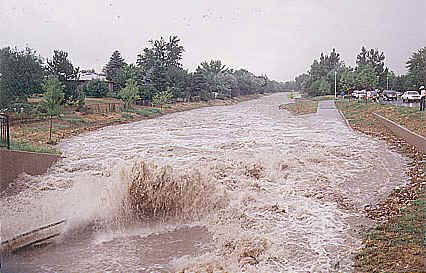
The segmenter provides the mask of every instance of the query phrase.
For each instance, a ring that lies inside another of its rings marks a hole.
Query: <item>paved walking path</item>
[[[328,119],[339,119],[343,121],[339,113],[336,108],[334,100],[329,100],[325,101],[321,101],[318,103],[317,114]]]

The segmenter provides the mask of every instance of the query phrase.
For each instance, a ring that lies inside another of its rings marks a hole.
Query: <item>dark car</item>
[[[398,95],[396,91],[390,90],[385,90],[382,92],[382,96],[384,100],[389,100],[387,101],[393,100],[397,100]]]

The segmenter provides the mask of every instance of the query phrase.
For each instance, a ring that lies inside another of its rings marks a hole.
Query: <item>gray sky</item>
[[[148,45],[147,40],[175,34],[180,37],[186,51],[183,57],[184,67],[193,71],[202,60],[220,59],[229,66],[235,68],[245,68],[257,74],[267,74],[270,78],[284,81],[289,80],[308,69],[314,58],[318,58],[321,52],[330,52],[334,46],[348,65],[354,65],[355,57],[362,45],[384,51],[386,56],[386,65],[398,73],[405,73],[405,63],[412,52],[426,45],[426,0],[229,0],[223,1],[183,0],[177,1],[109,0],[0,0],[0,47],[13,46],[20,48],[27,46],[37,50],[43,57],[52,57],[54,48],[69,51],[72,62],[83,69],[95,68],[98,72],[106,63],[114,50],[119,50],[128,62],[135,62],[137,54]]]

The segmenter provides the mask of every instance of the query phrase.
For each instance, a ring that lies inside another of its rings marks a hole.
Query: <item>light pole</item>
[[[388,77],[389,79],[388,75],[389,77],[388,72],[386,76],[387,84],[387,90],[389,90],[389,84]]]

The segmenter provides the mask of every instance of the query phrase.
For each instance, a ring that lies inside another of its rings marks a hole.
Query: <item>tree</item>
[[[86,96],[93,97],[102,98],[100,97],[105,97],[109,90],[108,88],[108,84],[104,81],[98,79],[94,79],[87,82],[82,86],[81,90]]]
[[[369,64],[368,65],[360,67],[358,67],[355,71],[355,83],[357,88],[362,89],[375,89],[378,83],[378,80],[373,66]]]
[[[195,72],[192,78],[191,95],[191,96],[196,97],[200,97],[201,99],[206,101],[210,99],[209,84],[204,74],[200,72]]]
[[[123,83],[122,79],[122,76],[123,70],[126,66],[125,60],[122,57],[119,51],[118,50],[114,51],[109,61],[105,66],[102,71],[106,74],[106,79],[113,82],[114,84],[114,90],[117,91],[124,87],[125,85],[125,80]]]
[[[162,109],[164,105],[170,102],[171,98],[173,97],[172,93],[170,89],[168,89],[168,90],[160,92],[153,96],[152,101],[153,105],[160,105]]]
[[[378,49],[372,49],[368,50],[363,46],[360,53],[357,56],[356,60],[357,68],[363,68],[368,65],[372,67],[375,75],[379,77],[377,85],[384,89],[386,86],[386,76],[389,70],[384,66],[385,57],[384,53],[379,51]]]
[[[168,42],[162,37],[158,40],[152,41],[154,40],[149,41],[151,46],[144,49],[142,54],[139,54],[137,60],[137,64],[143,73],[143,83],[155,88],[157,93],[161,90],[165,90],[169,87],[174,87],[171,82],[167,82],[167,73],[171,67],[179,68],[182,67],[181,61],[184,50],[183,46],[180,45],[180,39],[176,36],[170,36]]]
[[[339,83],[340,83],[341,88],[345,91],[355,90],[356,86],[355,74],[352,68],[346,68],[341,74]]]
[[[53,143],[52,138],[53,117],[60,116],[62,111],[61,104],[64,98],[64,85],[54,76],[50,75],[45,81],[42,86],[44,91],[45,91],[43,99],[41,103],[42,107],[46,110],[50,120],[49,140],[48,142],[49,144]]]
[[[198,71],[205,74],[210,74],[208,73],[215,74],[224,73],[228,71],[228,69],[225,64],[224,66],[220,60],[212,60],[208,63],[207,61],[202,62],[198,67],[197,70]]]
[[[8,104],[17,100],[21,100],[26,101],[27,97],[33,94],[41,92],[43,79],[45,74],[42,59],[34,50],[27,48],[21,51],[8,47],[0,49],[0,108],[6,107]]]
[[[407,75],[409,79],[410,83],[410,85],[409,89],[413,88],[417,89],[421,86],[426,86],[426,47],[424,47],[415,52],[414,52],[407,62],[408,73]]]
[[[319,94],[322,95],[326,95],[330,94],[331,86],[328,81],[324,78],[323,77],[320,81],[319,88],[318,86]]]
[[[79,94],[78,95],[77,89],[79,74],[79,67],[75,68],[71,62],[68,58],[68,53],[60,50],[55,50],[52,60],[47,60],[47,69],[50,75],[56,76],[61,83],[65,86],[64,93],[65,94],[64,98],[64,102],[77,99]]]
[[[122,89],[120,90],[119,95],[122,100],[123,100],[125,109],[129,109],[134,102],[134,101],[138,99],[139,97],[139,88],[136,81],[134,79],[130,79],[126,82],[126,86]]]

